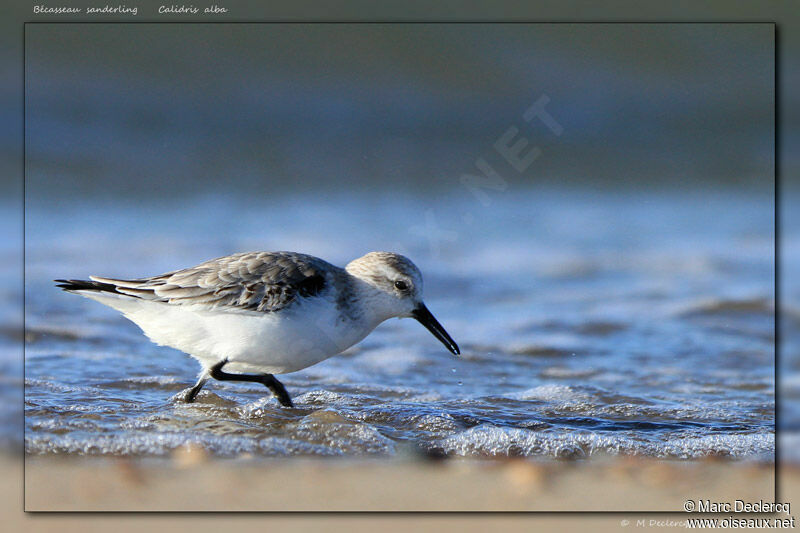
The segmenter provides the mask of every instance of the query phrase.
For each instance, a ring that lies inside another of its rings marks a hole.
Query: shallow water
[[[176,205],[81,205],[74,208],[42,203],[27,208],[25,447],[30,454],[161,456],[188,442],[198,443],[217,456],[449,454],[486,457],[516,455],[555,458],[581,458],[612,453],[688,459],[714,455],[753,459],[772,459],[775,443],[773,200],[768,196],[725,193],[621,193],[566,190],[520,190],[494,195],[488,207],[467,194],[427,199],[398,194],[260,199],[205,198]],[[198,364],[183,353],[151,344],[132,323],[99,304],[56,290],[50,280],[59,277],[154,275],[238,250],[302,250],[341,265],[371,249],[390,249],[408,254],[423,270],[427,305],[462,347],[462,357],[456,360],[417,322],[390,320],[349,351],[308,369],[280,377],[295,400],[295,409],[282,409],[261,385],[210,381],[194,405],[183,404],[177,397],[195,380]]]

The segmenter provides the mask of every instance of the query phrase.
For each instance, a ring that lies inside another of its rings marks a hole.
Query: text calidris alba
[[[362,340],[382,322],[393,317],[412,317],[419,321],[454,354],[460,354],[458,346],[422,302],[422,276],[417,267],[403,255],[385,252],[371,252],[351,262],[343,269],[312,256],[290,252],[253,252],[236,254],[208,261],[194,267],[147,278],[127,280],[90,276],[90,280],[56,280],[61,289],[94,299],[119,311],[139,326],[153,342],[183,351],[198,359],[203,368],[198,381],[184,396],[191,403],[208,380],[259,382],[269,388],[283,406],[293,406],[290,397],[283,386],[273,375],[298,371],[339,353]]]

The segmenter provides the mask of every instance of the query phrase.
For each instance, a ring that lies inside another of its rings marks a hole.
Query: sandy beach
[[[685,499],[775,501],[773,466],[714,460],[687,463],[613,458],[588,462],[556,462],[534,463],[526,460],[421,462],[417,461],[368,462],[303,460],[257,461],[211,461],[198,450],[184,450],[168,461],[30,458],[25,462],[24,482],[21,462],[7,456],[2,460],[7,483],[3,483],[3,515],[12,519],[10,531],[109,531],[137,531],[149,527],[168,527],[174,531],[212,531],[230,523],[242,531],[276,529],[283,531],[330,530],[364,531],[412,529],[416,531],[441,531],[443,527],[477,532],[488,527],[502,527],[504,531],[529,530],[533,527],[619,531],[643,519],[648,527],[671,528],[689,516],[681,511]],[[791,501],[800,491],[800,470],[791,466],[780,473],[780,501]],[[223,511],[313,511],[460,511],[456,513],[306,513],[230,514]],[[151,513],[92,514],[37,511],[216,511],[200,515]],[[24,486],[24,514],[20,490]],[[512,511],[508,513],[487,513],[483,511]],[[595,511],[576,515],[570,511]]]
[[[775,501],[772,465],[739,463],[715,460],[689,463],[610,458],[587,462],[537,462],[521,459],[498,461],[457,460],[428,462],[413,460],[386,461],[274,460],[209,460],[202,451],[190,448],[177,452],[171,460],[122,460],[30,458],[25,463],[25,510],[30,511],[514,511],[643,511],[666,512],[681,511],[686,499],[720,501]],[[787,481],[796,480],[792,470]]]

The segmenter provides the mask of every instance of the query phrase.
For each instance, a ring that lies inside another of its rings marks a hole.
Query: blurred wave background
[[[516,183],[632,187],[692,188],[707,184],[746,185],[771,190],[773,146],[773,27],[769,25],[580,25],[471,24],[67,25],[34,24],[27,28],[28,124],[27,164],[29,201],[57,198],[62,202],[88,194],[123,202],[169,195],[177,199],[212,190],[216,193],[275,194],[298,191],[313,195],[342,190],[456,188],[460,174],[473,170],[475,158],[490,152],[494,141],[543,93],[551,98],[548,108],[567,132],[558,138],[536,123],[522,131],[547,154],[523,174],[506,176]]]

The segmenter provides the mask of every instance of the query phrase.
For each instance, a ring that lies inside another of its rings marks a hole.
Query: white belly
[[[199,306],[173,305],[149,301],[121,299],[113,297],[98,300],[123,312],[125,316],[137,324],[153,342],[186,352],[201,362],[206,368],[225,359],[229,361],[225,371],[242,372],[262,372],[274,374],[293,372],[310,366],[339,353],[366,337],[377,326],[357,323],[343,319],[333,303],[322,299],[307,300],[303,305],[271,313],[224,312]]]

